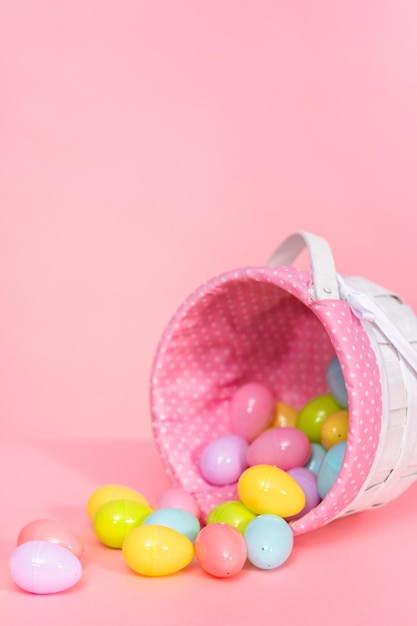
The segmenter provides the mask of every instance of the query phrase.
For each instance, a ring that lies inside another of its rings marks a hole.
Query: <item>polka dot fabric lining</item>
[[[368,338],[360,322],[352,313],[346,302],[336,300],[312,301],[310,294],[311,274],[291,267],[261,267],[242,269],[226,273],[208,282],[193,293],[179,309],[163,334],[155,356],[151,380],[151,404],[153,429],[162,459],[172,480],[195,495],[205,516],[219,502],[237,497],[236,484],[219,487],[208,484],[199,473],[198,458],[203,446],[216,437],[229,433],[229,409],[231,397],[238,387],[249,380],[255,380],[269,385],[278,399],[299,408],[313,397],[326,392],[325,369],[330,360],[336,353],[343,369],[349,398],[350,422],[347,449],[342,469],[334,486],[319,506],[302,518],[291,523],[295,535],[323,526],[350,507],[365,481],[375,457],[380,432],[382,403],[379,370]]]

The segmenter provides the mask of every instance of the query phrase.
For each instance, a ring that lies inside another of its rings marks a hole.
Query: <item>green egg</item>
[[[122,499],[107,502],[96,511],[93,524],[95,533],[99,540],[108,547],[121,549],[125,538],[130,531],[142,524],[146,518],[153,510],[148,505],[138,502]]]
[[[231,500],[222,503],[214,507],[210,512],[207,518],[207,524],[222,522],[229,524],[243,534],[249,522],[256,517],[256,514],[251,511],[240,501]]]
[[[312,443],[320,443],[320,433],[321,425],[328,415],[341,410],[342,408],[335,400],[331,394],[327,393],[316,397],[303,406],[299,412],[296,421],[296,427],[304,432]]]

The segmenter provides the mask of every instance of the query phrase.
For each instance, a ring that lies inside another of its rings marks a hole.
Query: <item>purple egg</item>
[[[274,465],[285,471],[295,467],[303,466],[310,456],[311,446],[310,442],[306,434],[297,428],[288,426],[289,427],[278,427],[269,429],[260,434],[249,446],[247,452],[246,459],[249,466],[264,464]]]
[[[298,467],[288,470],[288,474],[295,480],[304,492],[306,499],[306,504],[302,511],[295,515],[286,519],[288,521],[300,518],[317,506],[320,502],[321,498],[318,492],[317,477],[313,472],[305,467]]]
[[[242,437],[233,434],[223,436],[213,440],[204,447],[201,453],[199,461],[201,474],[206,481],[214,485],[224,485],[231,484],[237,481],[242,473],[247,467],[246,456],[248,445],[247,441]]]
[[[24,590],[36,594],[52,594],[70,588],[78,582],[82,574],[82,567],[78,558],[68,549],[60,545],[41,540],[32,540],[21,544],[12,553],[9,564],[10,574],[15,583]]]

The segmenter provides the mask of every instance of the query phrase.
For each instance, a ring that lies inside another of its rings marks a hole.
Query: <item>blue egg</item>
[[[345,381],[339,361],[337,357],[334,357],[327,366],[326,373],[326,381],[330,392],[336,402],[346,409],[348,408],[348,399]]]
[[[168,527],[184,535],[192,542],[194,542],[201,528],[199,520],[193,514],[186,510],[175,508],[162,508],[154,511],[148,515],[143,523],[144,525],[151,524]]]
[[[273,569],[278,567],[286,561],[292,552],[293,546],[293,533],[288,523],[280,517],[272,514],[261,514],[252,520],[247,526],[244,533],[244,538],[246,543],[248,560],[255,566],[261,569]]]
[[[343,441],[331,447],[327,452],[322,462],[318,473],[317,480],[318,491],[321,498],[323,499],[327,494],[335,482],[342,466],[346,448],[346,441]]]
[[[315,443],[311,443],[311,451],[310,456],[307,463],[303,466],[311,471],[317,476],[321,464],[326,454],[326,450],[321,444]]]

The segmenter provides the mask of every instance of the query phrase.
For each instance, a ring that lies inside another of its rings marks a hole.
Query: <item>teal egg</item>
[[[326,381],[330,392],[336,402],[346,409],[348,408],[348,398],[346,386],[340,363],[337,357],[334,357],[327,366],[326,373]]]
[[[186,510],[175,508],[162,508],[154,511],[149,515],[144,522],[145,525],[150,524],[168,527],[180,533],[188,538],[192,542],[194,542],[200,530],[201,526],[199,520],[193,514]]]
[[[307,462],[304,466],[311,471],[317,476],[321,464],[326,454],[326,450],[321,444],[317,443],[312,443],[311,446],[310,456]]]
[[[318,491],[321,498],[325,497],[335,482],[342,466],[346,448],[346,441],[343,441],[331,447],[326,453],[320,466],[317,478]]]
[[[290,525],[282,518],[276,515],[270,514],[263,514],[258,516],[249,523],[244,533],[244,537],[247,548],[247,558],[253,565],[261,569],[273,569],[278,567],[286,561],[292,552],[293,546],[293,534]]]

